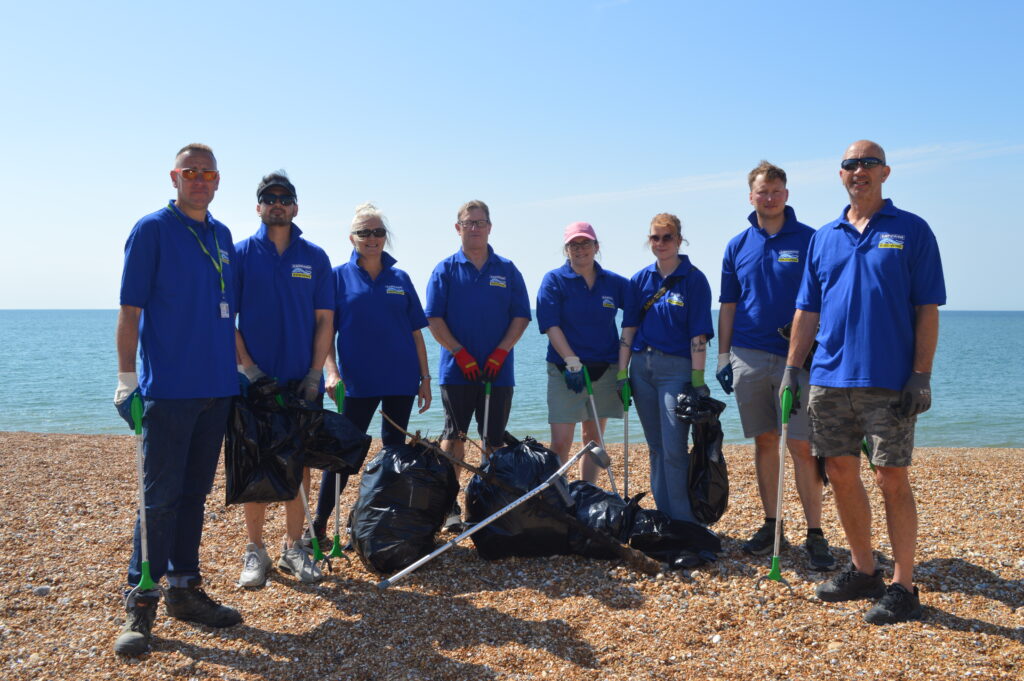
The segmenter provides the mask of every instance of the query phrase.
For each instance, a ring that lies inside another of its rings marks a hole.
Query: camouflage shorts
[[[837,388],[810,386],[808,410],[811,424],[811,442],[814,455],[820,457],[859,455],[862,439],[866,439],[871,453],[871,462],[878,466],[895,467],[907,467],[911,465],[916,417],[898,416],[895,408],[899,398],[899,391],[877,388]]]

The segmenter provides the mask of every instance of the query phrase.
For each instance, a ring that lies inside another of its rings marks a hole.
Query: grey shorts
[[[734,346],[731,350],[731,362],[734,378],[733,385],[741,423],[745,437],[750,438],[769,432],[781,433],[781,413],[779,391],[786,364],[786,358],[765,351]],[[809,440],[809,421],[807,411],[808,396],[802,395],[796,413],[790,416],[788,434],[790,439]],[[805,387],[809,382],[809,373],[801,368],[801,382]]]
[[[547,388],[548,423],[578,423],[594,419],[586,390],[576,394],[567,387],[563,374],[554,363],[546,362],[548,379]],[[623,418],[623,404],[616,391],[616,381],[617,365],[612,364],[598,380],[592,382],[595,404],[599,418]]]
[[[866,439],[871,453],[870,459],[876,466],[895,467],[907,467],[911,465],[916,417],[901,417],[896,413],[900,392],[879,388],[834,388],[811,385],[809,411],[812,428],[811,442],[814,455],[820,457],[860,455],[862,439]]]

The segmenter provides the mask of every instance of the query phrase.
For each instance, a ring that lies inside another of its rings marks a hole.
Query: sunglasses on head
[[[373,229],[362,229],[353,231],[352,234],[361,239],[365,239],[371,236],[379,238],[384,238],[387,234],[386,228],[380,227]]]
[[[260,202],[266,205],[271,206],[277,203],[281,203],[282,206],[292,206],[295,202],[295,197],[288,195],[279,195],[267,193],[260,198]]]
[[[675,238],[675,234],[670,233],[660,235],[654,234],[649,234],[648,238],[650,242],[654,243],[663,242],[670,242]]]
[[[208,182],[211,182],[215,180],[219,177],[219,171],[215,170],[202,170],[195,168],[183,168],[175,170],[183,178],[190,181],[195,179],[201,175],[203,179]]]
[[[882,159],[875,157],[865,157],[861,158],[851,158],[842,160],[841,165],[842,170],[853,171],[859,166],[865,169],[869,169],[884,165],[884,161]]]

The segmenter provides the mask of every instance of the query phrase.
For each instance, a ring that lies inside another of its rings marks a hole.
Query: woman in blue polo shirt
[[[679,218],[663,212],[652,219],[647,237],[656,262],[638,272],[631,279],[639,306],[640,323],[633,336],[630,329],[624,329],[624,340],[631,343],[632,355],[629,374],[633,397],[649,449],[651,472],[651,489],[657,508],[675,519],[694,522],[688,491],[688,426],[677,418],[674,412],[678,394],[689,389],[709,395],[704,379],[707,341],[714,336],[711,315],[711,290],[705,275],[692,265],[688,257],[679,252],[683,240]]]
[[[594,262],[600,246],[593,227],[586,222],[575,222],[565,228],[563,242],[566,261],[564,265],[547,273],[543,279],[537,298],[537,316],[540,332],[548,335],[547,366],[547,399],[551,432],[551,448],[563,461],[567,459],[577,423],[582,423],[582,438],[584,442],[600,440],[608,418],[623,418],[623,404],[616,390],[616,376],[620,370],[624,372],[629,360],[628,348],[621,346],[616,326],[616,316],[619,309],[624,309],[623,330],[636,331],[636,306],[629,281]],[[582,366],[588,367],[599,422],[595,422],[585,386]],[[581,477],[590,482],[597,482],[598,469],[587,457],[581,463]]]
[[[342,384],[345,396],[343,414],[358,428],[366,432],[378,406],[403,429],[407,427],[415,399],[421,414],[431,405],[431,389],[426,350],[421,330],[427,323],[419,298],[406,272],[394,267],[396,259],[383,249],[390,244],[390,233],[383,215],[372,203],[357,206],[349,237],[354,249],[348,263],[334,268],[335,296],[335,326],[337,333],[337,361],[331,352],[325,364],[327,394],[333,396],[337,385]],[[326,525],[334,507],[335,474],[324,471],[314,528],[318,537],[324,537]],[[382,418],[381,437],[384,447],[405,443],[405,435]],[[348,477],[341,476],[342,490]]]

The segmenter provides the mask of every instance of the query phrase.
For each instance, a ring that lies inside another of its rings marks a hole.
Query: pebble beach
[[[775,582],[754,583],[769,571],[768,558],[746,556],[739,546],[762,522],[750,445],[725,446],[731,485],[730,509],[714,528],[724,539],[719,561],[692,571],[640,575],[619,563],[572,556],[482,561],[469,539],[382,594],[374,586],[382,578],[367,571],[354,555],[350,562],[336,560],[320,585],[307,586],[275,571],[263,589],[245,590],[236,586],[245,539],[241,506],[225,507],[222,470],[209,499],[201,556],[207,592],[242,612],[243,624],[219,630],[157,616],[152,652],[134,661],[116,656],[110,648],[124,617],[121,595],[135,509],[135,443],[132,437],[0,432],[0,679],[222,679],[243,680],[356,679],[360,680],[495,679],[1024,679],[1024,449],[917,448],[912,473],[920,519],[916,580],[924,607],[923,620],[878,628],[861,621],[869,602],[824,604],[813,597],[814,586],[826,576],[807,569],[801,544],[805,525],[790,477],[784,504],[791,547],[781,553],[782,571],[794,592]],[[830,491],[826,491],[823,525],[841,569],[849,560]],[[891,569],[880,494],[869,484],[876,552],[881,566]],[[645,447],[630,448],[631,493],[645,489],[649,472]],[[265,533],[273,559],[284,527],[283,509],[271,508]],[[609,446],[617,479],[622,477],[622,445]],[[357,487],[353,481],[342,496],[343,510],[352,505]]]

